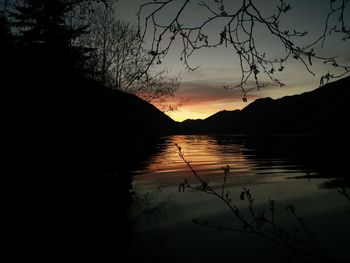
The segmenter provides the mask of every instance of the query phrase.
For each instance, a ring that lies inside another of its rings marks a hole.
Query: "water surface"
[[[323,161],[324,156],[320,149],[329,138],[281,137],[266,137],[177,135],[165,137],[158,146],[158,153],[145,165],[146,169],[135,171],[133,186],[135,192],[133,205],[129,212],[134,232],[133,245],[130,256],[131,260],[149,259],[156,262],[199,261],[209,262],[215,260],[245,260],[249,262],[261,259],[277,262],[292,262],[296,259],[289,251],[253,234],[239,233],[227,231],[222,232],[193,223],[193,218],[211,223],[240,228],[241,224],[224,203],[214,196],[188,189],[184,192],[179,192],[178,187],[185,179],[193,186],[198,185],[198,181],[181,158],[175,145],[180,145],[186,159],[202,178],[206,182],[217,191],[221,192],[224,176],[222,168],[229,164],[230,170],[225,187],[225,192],[229,191],[233,204],[249,217],[247,200],[241,201],[239,197],[243,187],[249,188],[254,198],[254,210],[269,212],[269,198],[276,201],[276,217],[280,225],[288,230],[301,227],[286,207],[291,204],[296,208],[297,214],[305,219],[305,224],[315,233],[314,246],[323,251],[325,255],[345,260],[348,259],[346,248],[349,242],[350,226],[350,201],[339,192],[340,188],[322,188],[336,176],[329,174],[330,169]],[[325,158],[331,162],[332,158]]]

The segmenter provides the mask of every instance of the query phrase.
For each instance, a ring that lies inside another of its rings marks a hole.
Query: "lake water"
[[[322,257],[333,257],[345,261],[350,260],[348,249],[350,242],[350,202],[342,185],[334,182],[342,182],[344,175],[342,170],[334,168],[335,150],[325,146],[341,144],[341,141],[322,137],[282,137],[274,136],[266,137],[177,135],[163,138],[156,147],[158,152],[144,164],[145,169],[134,171],[133,191],[135,191],[133,203],[129,215],[133,231],[133,238],[129,261],[150,260],[154,262],[211,262],[215,260],[235,261],[242,260],[249,262],[260,260],[272,262],[298,262],[295,254],[290,252],[284,245],[279,246],[254,233],[242,233],[230,231],[222,231],[195,223],[194,218],[215,226],[220,225],[242,230],[242,224],[225,203],[215,196],[199,191],[188,189],[179,193],[179,185],[186,179],[190,185],[197,186],[199,182],[181,158],[175,144],[180,145],[186,159],[204,181],[216,191],[221,194],[224,178],[223,167],[230,165],[230,171],[227,176],[224,192],[229,191],[232,205],[236,206],[249,221],[250,215],[248,201],[239,199],[244,186],[248,188],[254,199],[254,211],[258,213],[264,210],[267,218],[270,210],[269,199],[275,200],[275,219],[278,225],[286,231],[292,232],[296,229],[295,235],[302,240],[307,240],[307,235],[287,206],[291,205],[295,207],[297,216],[303,217],[306,229],[314,233],[312,246],[322,253]],[[303,248],[302,244],[297,242],[296,245]],[[339,177],[339,181],[334,181],[334,177]]]

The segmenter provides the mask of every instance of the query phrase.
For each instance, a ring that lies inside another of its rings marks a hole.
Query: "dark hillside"
[[[257,99],[242,110],[228,111],[221,111],[211,116],[204,120],[188,121],[181,123],[183,133],[221,133],[244,134],[344,134],[348,133],[350,125],[348,99],[350,95],[350,76],[328,84],[309,92],[298,95],[288,96],[274,100],[270,98]]]

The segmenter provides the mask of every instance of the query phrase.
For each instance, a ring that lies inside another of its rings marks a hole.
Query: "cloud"
[[[238,89],[223,89],[224,83],[192,82],[183,82],[180,86],[178,91],[172,101],[173,103],[177,101],[181,98],[187,100],[178,112],[168,113],[171,117],[179,121],[190,118],[194,119],[201,118],[205,118],[219,111],[241,109],[248,104],[242,101],[242,92]],[[258,94],[252,94],[248,96],[250,102],[261,96]]]
[[[234,102],[241,101],[242,97],[242,93],[240,89],[225,89],[223,83],[193,82],[183,82],[180,86],[176,96],[181,97],[188,98],[192,104],[212,102],[220,103],[227,102]],[[258,96],[252,95],[254,99]]]

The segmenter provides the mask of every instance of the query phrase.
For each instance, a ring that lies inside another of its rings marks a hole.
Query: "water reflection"
[[[243,260],[250,261],[264,259],[274,262],[293,262],[293,257],[285,250],[279,249],[265,241],[252,236],[228,233],[221,233],[195,225],[192,220],[196,218],[226,225],[235,225],[239,224],[221,201],[202,193],[187,191],[183,193],[178,193],[178,185],[186,179],[191,183],[197,183],[184,162],[179,158],[175,143],[181,146],[186,158],[198,173],[215,188],[221,187],[223,176],[222,167],[228,164],[231,168],[227,181],[227,188],[231,193],[235,203],[243,211],[247,211],[247,205],[239,201],[239,195],[243,186],[249,187],[254,195],[256,208],[268,211],[268,198],[274,199],[277,203],[279,223],[287,227],[292,226],[296,223],[285,211],[286,206],[293,204],[317,234],[317,246],[328,254],[344,259],[348,259],[346,246],[350,230],[349,221],[350,217],[348,200],[334,189],[319,189],[330,179],[323,179],[331,176],[326,172],[331,169],[319,160],[327,158],[332,166],[332,158],[338,158],[335,151],[313,152],[321,148],[330,150],[324,146],[328,143],[322,138],[299,138],[220,136],[171,136],[165,138],[159,146],[159,151],[147,164],[146,169],[137,171],[133,183],[137,199],[131,213],[131,218],[135,234],[134,246],[131,261],[145,258],[156,261],[170,262],[181,261],[202,261],[207,262],[219,259],[224,260]],[[334,157],[326,157],[328,152]]]
[[[294,161],[288,156],[283,156],[277,151],[274,156],[268,153],[269,148],[266,148],[265,155],[261,155],[260,151],[248,144],[250,142],[247,138],[236,136],[194,136],[175,136],[167,137],[162,145],[162,149],[148,164],[147,169],[137,172],[135,179],[135,185],[145,187],[150,184],[152,188],[156,184],[162,186],[178,185],[185,178],[189,180],[193,180],[187,166],[179,157],[175,144],[180,145],[184,154],[195,170],[199,172],[205,179],[213,183],[222,180],[222,172],[221,167],[228,165],[231,167],[229,177],[233,179],[230,182],[237,185],[278,181],[285,179],[287,174],[291,176],[305,175],[311,176],[317,173],[312,169],[305,169],[299,164]]]

